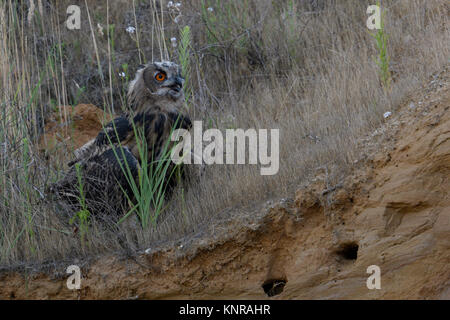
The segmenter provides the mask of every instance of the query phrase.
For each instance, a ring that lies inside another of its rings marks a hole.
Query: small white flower
[[[179,8],[181,5],[180,1],[179,3],[178,1],[176,4],[175,2],[175,7]]]
[[[174,22],[178,24],[179,20],[180,22],[181,15],[179,15],[174,18]]]
[[[124,72],[119,72],[119,77],[123,78],[127,76],[126,75]]]
[[[383,114],[383,116],[385,119],[390,117],[392,114],[392,112],[388,112],[390,111],[386,112]]]
[[[102,25],[99,23],[97,23],[97,25],[98,31],[101,36],[104,36],[103,29]]]
[[[174,48],[177,47],[177,39],[174,37],[173,36],[170,40],[172,44],[172,45]]]
[[[210,12],[213,12],[215,10],[211,7],[209,7],[206,9]]]
[[[126,32],[131,33],[129,34],[133,34],[135,32],[136,28],[132,26],[130,26],[126,28]]]
[[[168,9],[169,8],[173,7],[174,3],[173,5],[173,1],[169,1],[167,5]]]

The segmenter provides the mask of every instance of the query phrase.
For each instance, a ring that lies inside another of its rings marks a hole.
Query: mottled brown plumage
[[[191,125],[190,119],[182,113],[184,102],[184,95],[182,89],[184,80],[181,76],[179,67],[171,62],[154,62],[141,67],[136,73],[136,77],[130,84],[128,92],[129,110],[124,114],[106,125],[99,133],[97,137],[75,151],[75,159],[69,163],[70,168],[64,178],[50,188],[53,193],[72,205],[78,205],[79,190],[75,165],[79,166],[82,172],[84,193],[89,210],[94,213],[123,213],[128,204],[124,190],[132,200],[132,194],[127,176],[122,172],[126,161],[129,166],[135,181],[142,162],[135,133],[142,132],[144,136],[148,152],[148,164],[152,165],[160,159],[163,148],[170,148],[174,144],[170,140],[171,131],[177,128],[190,129]],[[171,189],[174,183],[174,176],[166,178],[166,188]],[[169,173],[173,167],[172,163]]]

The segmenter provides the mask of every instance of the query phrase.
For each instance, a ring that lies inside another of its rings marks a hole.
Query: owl
[[[75,151],[75,159],[69,163],[69,170],[62,179],[50,187],[50,193],[74,206],[79,206],[81,197],[91,213],[112,216],[125,212],[133,198],[133,180],[138,186],[139,174],[145,160],[149,172],[155,172],[158,162],[169,161],[163,154],[167,154],[175,142],[171,142],[170,137],[173,130],[182,128],[188,130],[193,126],[188,116],[182,113],[185,100],[183,90],[184,79],[181,75],[179,66],[173,62],[163,61],[149,63],[139,67],[134,80],[130,82],[128,90],[128,108],[125,113],[104,126],[96,137]],[[176,183],[177,176],[174,172],[174,164],[169,162],[162,188],[169,196]]]

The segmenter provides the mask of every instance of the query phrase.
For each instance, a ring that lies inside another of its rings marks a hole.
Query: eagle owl
[[[173,62],[163,61],[149,63],[139,67],[134,80],[129,83],[128,94],[129,108],[125,113],[109,123],[98,133],[97,137],[75,151],[75,159],[69,163],[69,170],[62,179],[50,187],[51,193],[73,205],[79,205],[80,193],[79,177],[81,172],[83,192],[86,204],[91,213],[115,214],[121,214],[128,205],[128,199],[134,199],[129,174],[124,174],[125,169],[137,182],[140,167],[145,159],[149,167],[154,165],[160,160],[164,150],[170,149],[172,143],[170,137],[172,130],[180,128],[188,130],[192,127],[189,117],[182,113],[184,102],[183,84],[184,80],[181,75],[179,66]],[[173,166],[171,162],[163,186],[169,194],[175,183],[175,175],[173,175]],[[142,152],[137,141],[136,134],[140,135],[140,140],[145,142],[147,157],[142,159]]]

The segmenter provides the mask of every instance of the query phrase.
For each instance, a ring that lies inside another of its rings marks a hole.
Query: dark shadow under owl
[[[164,151],[171,148],[174,142],[170,142],[170,136],[175,129],[190,129],[192,125],[189,117],[182,112],[184,104],[183,84],[184,80],[181,76],[179,66],[172,62],[165,61],[149,63],[138,68],[135,79],[129,84],[128,94],[129,108],[127,112],[109,123],[98,133],[97,137],[75,151],[75,159],[69,163],[69,170],[61,180],[50,186],[49,192],[54,197],[67,203],[75,209],[80,206],[81,197],[92,215],[117,218],[121,216],[130,209],[130,201],[134,200],[131,177],[137,183],[140,169],[143,164],[141,158],[142,150],[139,146],[136,134],[140,135],[140,141],[144,141],[147,151],[147,167],[152,168],[161,158]],[[175,172],[175,164],[170,162],[162,188],[168,198],[181,175]],[[80,190],[80,185],[82,189],[82,198]]]

